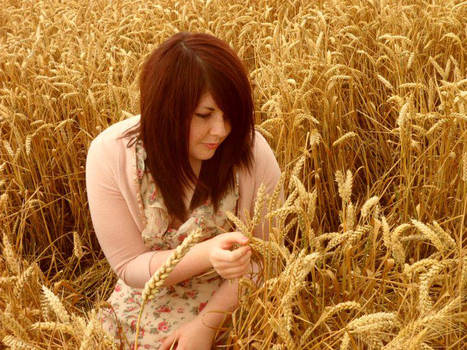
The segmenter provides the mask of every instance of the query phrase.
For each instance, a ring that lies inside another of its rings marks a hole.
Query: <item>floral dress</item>
[[[236,212],[238,197],[238,174],[236,174],[236,182],[235,189],[227,194],[220,202],[219,210],[215,213],[209,200],[191,212],[188,220],[177,229],[169,227],[170,219],[162,197],[159,192],[149,171],[145,171],[145,165],[146,153],[140,139],[135,144],[136,156],[136,166],[139,189],[137,195],[145,215],[142,236],[145,245],[152,250],[162,250],[175,249],[194,228],[201,227],[205,235],[202,240],[211,238],[218,234],[228,231],[230,227],[225,215],[225,211]],[[194,319],[207,303],[211,297],[220,287],[224,279],[212,269],[206,273],[196,276],[172,286],[162,288],[158,295],[146,303],[141,320],[138,341],[138,349],[158,349],[162,343],[162,339],[183,324]],[[104,329],[111,334],[124,349],[133,349],[136,330],[136,326],[141,304],[141,294],[142,290],[128,286],[119,278],[111,297],[107,300],[112,308],[102,308],[99,316]],[[216,339],[217,343],[227,335],[224,333]]]

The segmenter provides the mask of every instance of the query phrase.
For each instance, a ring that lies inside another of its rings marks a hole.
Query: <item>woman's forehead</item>
[[[212,111],[219,108],[216,103],[211,93],[210,92],[207,92],[203,93],[199,101],[197,108],[203,108]]]

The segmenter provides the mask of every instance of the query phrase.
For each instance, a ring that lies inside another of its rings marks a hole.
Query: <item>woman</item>
[[[143,67],[140,79],[140,115],[113,124],[94,139],[88,151],[86,166],[86,182],[90,212],[94,228],[102,250],[119,279],[109,300],[113,311],[102,311],[101,318],[105,329],[117,338],[126,338],[133,349],[135,326],[141,303],[141,291],[144,285],[192,230],[201,227],[204,235],[202,240],[189,251],[169,275],[161,292],[144,307],[138,341],[143,349],[167,349],[175,342],[178,349],[211,349],[217,330],[238,303],[238,279],[252,270],[248,240],[241,232],[232,232],[224,212],[230,211],[245,219],[252,214],[256,193],[262,182],[268,193],[272,192],[280,176],[280,170],[271,148],[263,137],[254,131],[254,114],[251,89],[245,69],[237,56],[226,43],[208,34],[178,33],[170,38],[150,54]],[[264,223],[256,228],[254,234],[263,239],[268,239],[268,225]],[[240,248],[230,250],[238,243]]]

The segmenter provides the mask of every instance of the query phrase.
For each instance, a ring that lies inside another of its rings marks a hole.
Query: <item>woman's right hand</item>
[[[239,232],[227,232],[216,236],[207,241],[208,245],[208,253],[210,263],[219,275],[225,279],[233,279],[242,277],[245,274],[249,272],[250,266],[251,249],[248,245],[248,238]],[[242,246],[234,250],[230,250],[234,244],[238,244]]]

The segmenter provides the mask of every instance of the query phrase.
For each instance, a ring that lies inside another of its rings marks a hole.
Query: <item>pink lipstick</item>
[[[216,149],[219,145],[219,143],[207,143],[204,145],[210,149]]]

